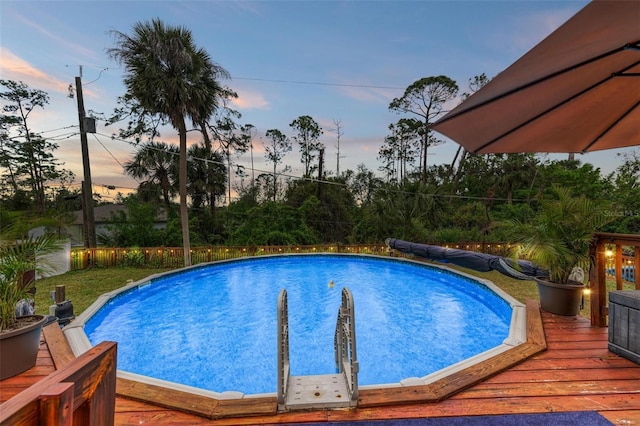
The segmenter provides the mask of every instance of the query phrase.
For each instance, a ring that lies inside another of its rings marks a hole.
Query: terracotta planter
[[[585,286],[584,284],[559,284],[539,279],[536,279],[540,301],[541,308],[545,311],[559,315],[568,316],[576,316],[579,312]]]
[[[0,381],[21,373],[29,369],[35,365],[40,344],[41,330],[47,318],[42,315],[33,315],[36,321],[24,327],[6,332],[0,333]]]

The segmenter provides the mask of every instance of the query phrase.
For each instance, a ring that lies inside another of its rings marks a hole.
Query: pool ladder
[[[346,288],[342,289],[342,302],[338,311],[334,341],[334,348],[337,374],[298,376],[290,376],[288,310],[286,289],[281,290],[278,299],[278,394],[277,398],[279,411],[288,411],[298,409],[321,408],[344,408],[357,406],[358,394],[358,382],[357,377],[359,368],[357,359],[354,304],[351,292]]]

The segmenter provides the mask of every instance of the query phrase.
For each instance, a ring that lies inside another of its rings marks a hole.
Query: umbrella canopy
[[[576,153],[640,145],[640,1],[622,1],[594,0],[545,39],[474,94],[432,125],[433,129],[451,138],[473,153],[553,152]]]

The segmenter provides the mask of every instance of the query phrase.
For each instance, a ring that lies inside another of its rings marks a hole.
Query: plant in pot
[[[586,271],[590,268],[588,249],[594,233],[612,220],[611,216],[606,214],[608,205],[604,202],[595,202],[583,196],[573,196],[568,189],[555,186],[552,190],[553,198],[540,200],[540,207],[532,218],[526,221],[512,220],[505,223],[513,242],[518,243],[513,253],[515,259],[526,259],[548,271],[548,277],[536,277],[541,307],[545,311],[560,315],[572,316],[579,313],[585,287],[576,267]]]
[[[59,240],[55,235],[46,234],[38,237],[30,237],[18,240],[4,237],[0,238],[0,380],[20,374],[35,365],[40,339],[41,330],[46,320],[46,316],[29,314],[24,316],[23,312],[31,313],[27,302],[32,299],[35,291],[35,281],[31,278],[35,271],[42,271],[45,265],[44,261],[39,260],[39,256],[58,250],[60,246]]]

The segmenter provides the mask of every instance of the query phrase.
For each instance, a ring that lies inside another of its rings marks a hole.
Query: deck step
[[[346,380],[343,374],[337,373],[335,374],[299,376],[290,376],[288,386],[286,397],[286,409],[291,410],[315,408],[341,408],[350,407],[350,400]]]

